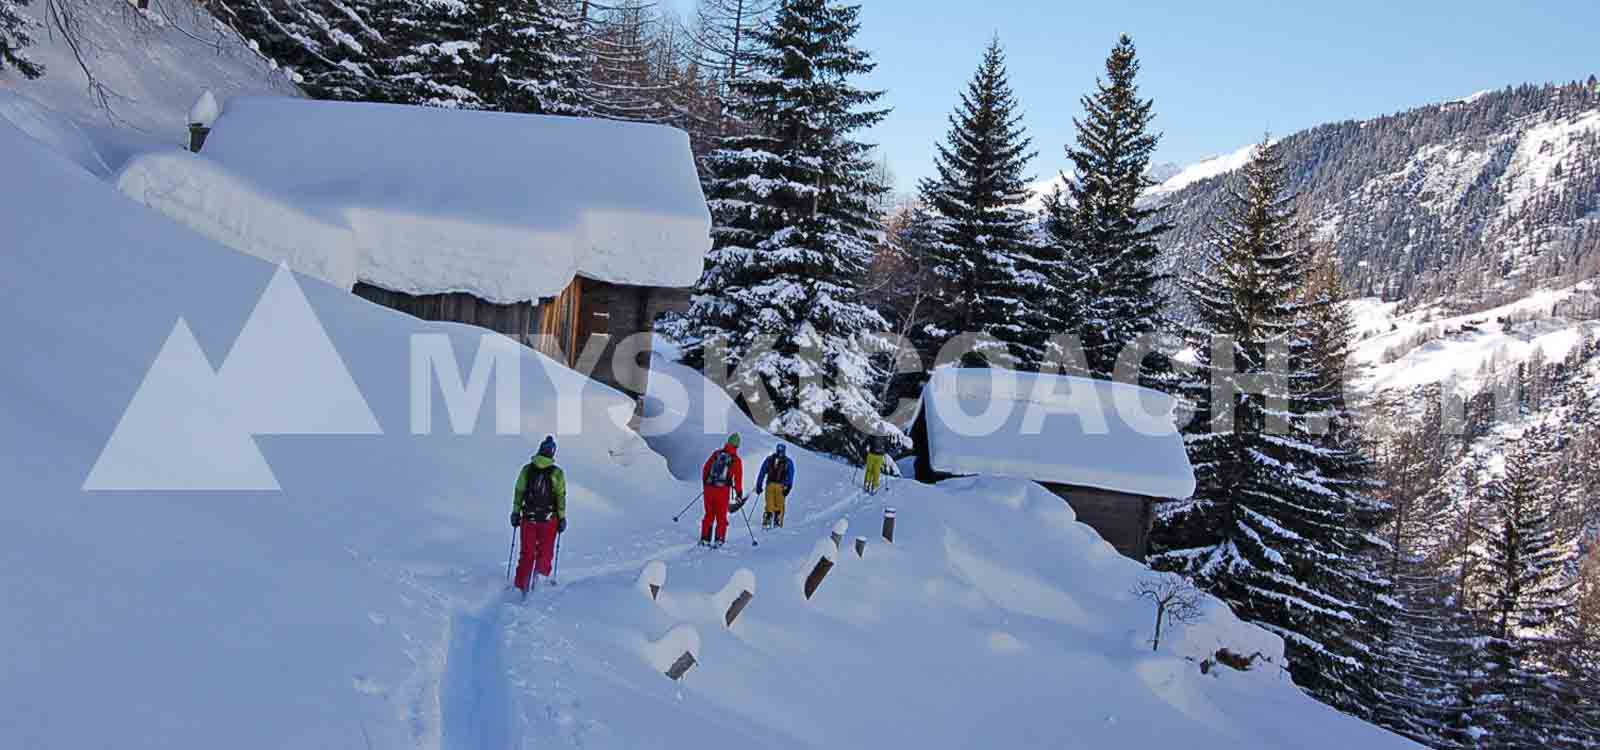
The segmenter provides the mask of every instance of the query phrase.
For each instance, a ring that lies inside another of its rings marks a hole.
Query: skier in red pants
[[[702,477],[704,489],[705,516],[702,522],[700,545],[712,545],[713,524],[715,526],[715,546],[721,546],[725,541],[729,522],[730,502],[734,493],[742,498],[744,494],[742,483],[742,462],[738,455],[740,436],[736,433],[730,435],[723,447],[713,452],[703,467]]]
[[[520,529],[521,549],[515,576],[515,586],[526,594],[535,573],[548,578],[551,574],[557,535],[566,530],[566,485],[562,469],[555,465],[556,440],[548,435],[541,444],[538,453],[521,471],[516,486],[513,510],[510,519],[512,526]]]

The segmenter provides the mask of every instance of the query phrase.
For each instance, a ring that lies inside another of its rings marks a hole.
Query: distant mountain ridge
[[[1368,120],[1350,120],[1318,126],[1283,138],[1290,187],[1315,238],[1335,250],[1354,293],[1416,304],[1445,299],[1461,310],[1500,303],[1541,285],[1574,283],[1600,272],[1600,87],[1593,76],[1582,82],[1510,87]],[[1152,190],[1152,196],[1172,207],[1166,218],[1176,226],[1164,239],[1173,268],[1193,267],[1203,245],[1205,224],[1223,195],[1228,176],[1249,157],[1248,149],[1191,166]]]

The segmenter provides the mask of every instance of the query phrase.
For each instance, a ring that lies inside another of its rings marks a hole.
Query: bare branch
[[[1152,651],[1159,650],[1164,627],[1170,623],[1191,624],[1197,621],[1203,613],[1201,593],[1188,578],[1176,573],[1166,572],[1146,575],[1139,580],[1131,592],[1138,598],[1152,601],[1156,607],[1156,616],[1153,636],[1151,640]]]

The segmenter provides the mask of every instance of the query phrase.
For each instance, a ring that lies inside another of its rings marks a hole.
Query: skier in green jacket
[[[547,436],[541,444],[538,453],[520,472],[516,485],[511,524],[520,530],[521,552],[515,576],[515,586],[526,594],[534,573],[547,577],[551,576],[557,536],[566,530],[566,483],[562,469],[554,463],[557,445],[553,436]]]

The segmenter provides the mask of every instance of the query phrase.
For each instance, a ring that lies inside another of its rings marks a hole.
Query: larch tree
[[[696,159],[702,159],[719,145],[720,141],[742,127],[733,104],[735,84],[753,71],[758,46],[753,33],[770,20],[779,5],[778,0],[697,0],[690,20],[683,30],[678,63],[681,72],[674,96],[675,124],[688,131]]]
[[[868,146],[851,135],[883,119],[886,110],[871,108],[883,93],[858,88],[850,80],[874,69],[868,54],[851,43],[859,28],[859,8],[830,0],[786,0],[768,27],[756,33],[755,73],[735,86],[739,118],[752,127],[752,133],[731,135],[706,160],[709,203],[713,214],[713,249],[682,329],[688,336],[684,358],[694,366],[736,366],[727,383],[762,428],[822,451],[854,457],[860,454],[860,431],[904,440],[898,429],[880,416],[876,388],[886,374],[871,359],[874,352],[889,347],[886,321],[859,298],[865,271],[872,260],[880,222],[869,206],[886,187],[876,182]]]
[[[594,116],[621,121],[660,123],[669,120],[673,114],[669,102],[672,86],[666,71],[662,70],[658,47],[662,41],[657,32],[663,22],[652,7],[639,0],[624,0],[620,4],[605,6],[583,2],[580,12],[584,31],[586,66],[585,105]]]
[[[1059,260],[1054,286],[1063,292],[1053,299],[1054,319],[1065,321],[1073,333],[1080,333],[1089,370],[1097,377],[1110,378],[1125,347],[1146,337],[1171,331],[1159,262],[1158,238],[1172,227],[1161,219],[1161,208],[1140,206],[1142,193],[1154,183],[1146,175],[1160,136],[1150,130],[1154,117],[1152,100],[1140,98],[1136,79],[1140,68],[1133,40],[1124,34],[1105,62],[1106,79],[1098,80],[1095,92],[1081,99],[1085,117],[1074,120],[1077,130],[1076,143],[1066,148],[1073,172],[1062,195],[1046,202],[1049,237]],[[1140,377],[1148,385],[1166,385],[1164,366],[1156,365]]]
[[[727,87],[740,80],[754,67],[756,60],[755,32],[772,17],[779,4],[776,0],[697,0],[690,30],[694,62]]]
[[[983,334],[997,351],[985,351],[982,342],[976,349],[991,362],[1035,367],[1043,357],[1043,340],[1030,303],[1048,293],[1049,271],[1032,236],[1033,219],[1024,207],[1029,197],[1026,166],[1035,154],[1021,124],[1022,114],[1008,80],[1003,51],[996,37],[985,50],[980,65],[949,118],[950,130],[935,152],[935,175],[920,184],[921,201],[933,210],[936,241],[924,247],[924,264],[941,282],[937,313],[918,333],[923,349],[933,349],[957,333]]]

